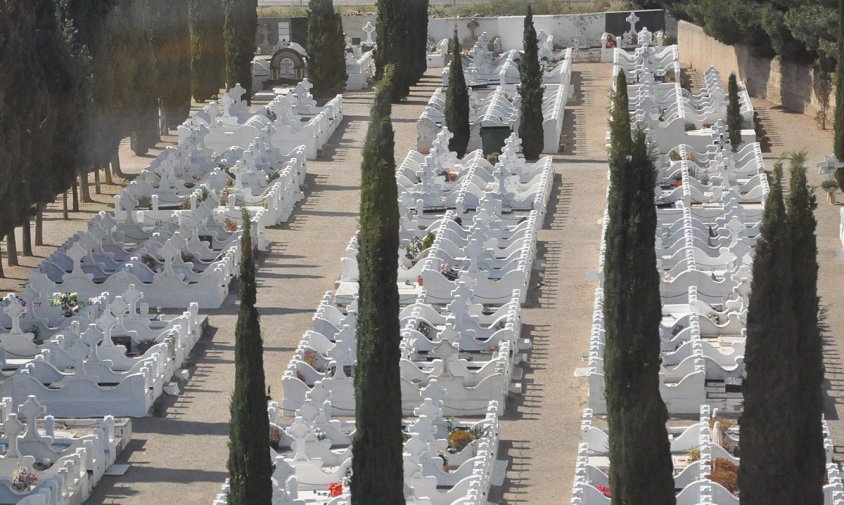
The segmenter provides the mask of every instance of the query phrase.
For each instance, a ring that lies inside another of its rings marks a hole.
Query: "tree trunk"
[[[115,149],[113,152],[111,162],[111,166],[113,173],[122,179],[127,180],[128,178],[122,171],[120,163],[119,154],[119,149]]]
[[[162,100],[159,100],[159,109],[160,113],[159,120],[159,132],[162,137],[168,134],[169,130],[167,120],[167,116],[165,108]]]
[[[78,178],[76,178],[72,187],[72,208],[73,212],[79,212],[79,203],[78,182]]]
[[[105,183],[109,185],[113,185],[114,183],[112,177],[111,171],[110,170],[110,166],[109,162],[105,162],[103,165],[103,169],[105,177]]]
[[[2,262],[2,247],[0,247],[0,278],[5,278],[5,275]],[[2,237],[0,237],[0,240],[2,240]]]
[[[19,266],[17,251],[16,237],[14,228],[6,235],[7,241],[7,263],[10,267],[13,266]]]
[[[35,232],[35,246],[43,246],[43,216],[46,205],[41,202],[38,206],[38,211],[36,215]]]
[[[63,213],[63,217],[64,221],[69,219],[68,212],[68,195],[66,190],[63,194],[62,203],[63,207],[62,209]]]
[[[23,254],[25,257],[29,257],[33,256],[32,244],[31,225],[31,221],[28,217],[24,223],[22,227],[22,243]]]
[[[95,178],[95,193],[98,194],[102,194],[100,180],[100,166],[98,166],[94,172]]]
[[[81,199],[83,203],[92,203],[93,199],[91,198],[89,181],[88,172],[84,174],[80,175],[80,185]],[[78,212],[78,205],[74,205],[74,211]]]

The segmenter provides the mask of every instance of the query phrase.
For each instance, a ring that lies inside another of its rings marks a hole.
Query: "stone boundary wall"
[[[818,95],[818,82],[817,73],[812,67],[781,60],[778,55],[772,59],[753,56],[749,48],[742,45],[727,45],[706,34],[702,28],[689,22],[678,21],[678,43],[681,63],[701,72],[710,66],[716,66],[725,82],[731,72],[735,72],[739,79],[744,81],[751,96],[762,98],[781,106],[788,111],[802,113],[814,117],[821,107]],[[835,92],[833,86],[830,93],[827,128],[831,128],[835,103]]]

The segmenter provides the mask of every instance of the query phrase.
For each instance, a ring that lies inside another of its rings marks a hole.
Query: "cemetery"
[[[701,44],[716,51],[731,38],[697,13],[664,1],[623,3],[624,10],[559,14],[525,1],[524,15],[432,17],[428,0],[379,1],[373,12],[349,16],[337,0],[309,0],[306,17],[253,16],[258,3],[118,0],[91,19],[52,0],[39,7],[0,1],[0,40],[17,41],[0,50],[0,61],[32,83],[32,97],[0,101],[0,148],[9,158],[0,197],[15,211],[0,216],[0,433],[0,504],[51,505],[171,503],[227,505],[485,505],[512,503],[739,505],[743,502],[844,505],[838,373],[844,213],[835,199],[844,179],[844,87],[835,90],[836,114],[808,116],[771,103],[741,51],[765,52],[746,36],[736,43],[736,62],[701,58]],[[806,93],[813,108],[838,56],[782,18],[782,29],[816,58]],[[772,51],[785,62],[781,41],[768,34]],[[37,56],[43,43],[67,60]],[[11,78],[0,81],[0,97],[12,97]],[[836,42],[844,59],[844,26]],[[60,90],[47,76],[69,84]]]

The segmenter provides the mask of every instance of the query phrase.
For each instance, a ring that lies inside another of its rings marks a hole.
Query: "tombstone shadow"
[[[590,73],[581,71],[572,71],[571,80],[571,85],[574,90],[573,94],[566,104],[561,137],[563,149],[562,154],[575,156],[586,150],[586,135],[585,128],[577,126],[585,124],[585,120],[583,106],[585,105],[583,84],[585,78],[590,78]]]
[[[505,505],[523,503],[528,503],[527,480],[525,476],[530,470],[532,465],[532,457],[525,455],[532,452],[531,441],[527,440],[512,440],[500,439],[497,459],[507,460],[509,464],[503,485],[491,487],[489,494],[490,502]]]

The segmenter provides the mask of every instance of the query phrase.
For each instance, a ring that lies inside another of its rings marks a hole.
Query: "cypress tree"
[[[4,127],[0,132],[0,137],[7,137],[4,143],[10,150],[4,153],[4,162],[9,168],[4,181],[4,197],[1,221],[4,226],[0,233],[7,238],[8,265],[18,265],[14,231],[18,225],[27,223],[31,201],[31,181],[38,178],[38,167],[34,155],[39,152],[51,117],[51,113],[42,72],[36,63],[39,53],[36,31],[38,14],[29,0],[7,0],[4,5],[3,20],[0,26],[6,31],[0,32],[0,53],[4,76],[0,78],[0,123]]]
[[[219,54],[215,54],[222,46],[223,23],[216,21],[222,21],[222,3],[218,0],[189,0],[189,26],[191,50],[191,89],[194,99],[201,103],[217,97],[219,91]]]
[[[377,49],[374,57],[376,66],[376,78],[381,79],[385,68],[389,65],[394,65],[394,73],[391,86],[391,100],[395,103],[408,96],[411,79],[411,52],[409,38],[411,16],[403,0],[378,0],[376,18],[376,41]]]
[[[838,0],[838,15],[839,19],[838,28],[838,54],[836,70],[836,101],[834,127],[834,154],[838,160],[844,161],[844,85],[839,84],[844,82],[844,0]],[[840,182],[844,179],[844,175],[840,168],[835,178]]]
[[[632,135],[630,121],[629,102],[626,75],[622,70],[617,76],[615,89],[612,93],[612,105],[610,125],[610,163],[622,163],[621,158],[627,156],[632,150]],[[612,187],[610,191],[616,191]]]
[[[63,0],[67,15],[72,23],[76,37],[74,51],[86,64],[77,66],[77,70],[85,76],[84,81],[85,96],[81,103],[84,107],[75,108],[74,113],[78,115],[84,135],[85,142],[81,145],[83,158],[78,173],[83,201],[90,201],[87,191],[87,173],[94,167],[115,159],[117,146],[111,148],[106,141],[109,132],[115,131],[113,119],[117,112],[108,112],[110,96],[118,91],[112,86],[111,77],[114,67],[114,46],[121,43],[119,38],[114,41],[110,40],[111,34],[108,30],[117,0]],[[74,185],[74,210],[78,210]]]
[[[729,77],[728,86],[727,126],[732,150],[735,153],[741,143],[741,134],[742,124],[738,94],[738,87],[735,73],[731,73]]]
[[[413,18],[410,24],[412,52],[411,72],[412,76],[412,83],[416,84],[424,74],[427,69],[427,47],[428,25],[428,14],[429,0],[413,0],[409,6]]]
[[[308,14],[308,24],[307,51],[309,56],[308,73],[313,86],[312,93],[315,98],[330,99],[340,93],[345,89],[347,78],[345,62],[345,41],[342,25],[342,17],[334,10],[333,0],[310,0]]]
[[[778,162],[774,169],[774,180],[766,201],[753,266],[753,278],[747,318],[747,333],[745,357],[746,377],[743,382],[744,410],[741,416],[741,463],[738,475],[741,504],[746,505],[757,505],[777,503],[802,503],[802,485],[798,484],[802,472],[796,468],[797,455],[802,449],[797,444],[800,414],[796,412],[801,396],[811,393],[797,390],[799,385],[797,332],[799,324],[794,318],[793,297],[793,255],[789,235],[790,231],[782,193],[782,163]]]
[[[794,466],[800,474],[796,482],[798,493],[805,499],[801,503],[808,505],[823,505],[824,499],[822,486],[826,474],[822,427],[824,366],[823,361],[823,344],[818,318],[820,306],[817,290],[818,265],[817,261],[816,220],[814,216],[816,205],[815,197],[807,183],[805,162],[806,152],[791,155],[790,189],[788,199],[788,236],[791,242],[792,280],[792,304],[796,318],[797,353],[793,361],[797,364],[797,376],[792,378],[799,403],[793,406],[799,424],[795,430],[797,462]]]
[[[232,89],[238,82],[245,90],[244,99],[251,103],[252,89],[252,61],[254,56],[257,27],[257,0],[224,0],[225,15],[224,34],[226,65],[226,83],[227,89]]]
[[[542,85],[542,75],[538,55],[538,44],[536,32],[533,23],[531,7],[528,3],[528,10],[524,23],[523,43],[524,51],[519,66],[521,83],[520,88],[521,104],[520,111],[519,136],[522,141],[522,148],[525,158],[529,160],[537,160],[544,147],[542,105],[544,89]]]
[[[42,245],[42,228],[43,210],[56,196],[71,186],[78,171],[84,168],[82,118],[81,112],[86,109],[88,96],[86,86],[87,57],[75,50],[75,30],[67,15],[63,2],[52,0],[32,0],[31,5],[36,10],[37,32],[37,47],[41,48],[37,62],[40,68],[46,94],[44,101],[49,102],[50,116],[42,121],[40,147],[31,154],[38,170],[37,179],[40,183],[31,185],[32,199],[37,206],[36,227],[36,245]]]
[[[356,429],[353,440],[353,473],[351,491],[352,505],[401,505],[405,504],[402,456],[402,420],[399,364],[400,358],[399,299],[397,281],[399,234],[399,218],[395,177],[394,134],[391,122],[390,88],[393,71],[389,65],[377,87],[370,113],[370,123],[363,149],[361,168],[361,195],[358,263],[360,267],[357,339],[357,365],[354,379],[356,404]]]
[[[157,93],[163,118],[161,133],[166,134],[169,128],[178,126],[189,116],[191,100],[191,75],[188,70],[191,66],[191,51],[188,0],[160,0],[154,1],[146,0],[156,21],[149,27],[155,54],[158,80]]]
[[[465,77],[463,71],[461,50],[456,28],[455,27],[452,43],[452,59],[449,65],[449,83],[447,89],[444,114],[446,127],[453,135],[449,142],[449,150],[455,151],[460,159],[465,155],[470,138],[469,112],[470,112],[468,89],[465,83]]]
[[[256,296],[255,268],[249,214],[243,210],[243,234],[241,240],[240,289],[240,303],[235,333],[235,384],[230,403],[229,447],[228,469],[230,480],[229,505],[272,505],[272,465],[270,453],[269,430],[263,357],[263,344],[258,313],[255,306]]]
[[[137,79],[130,93],[124,93],[120,99],[126,112],[125,117],[130,134],[130,147],[136,155],[144,155],[160,141],[159,108],[164,88],[173,84],[169,79],[168,59],[160,25],[169,23],[162,19],[163,12],[160,0],[123,0],[125,4],[130,4],[129,18],[124,21],[125,35],[132,42],[121,60],[123,74],[117,78],[131,77],[133,72]],[[121,84],[128,85],[126,80]]]
[[[673,467],[666,427],[668,413],[659,391],[660,351],[659,326],[661,319],[660,279],[656,269],[655,240],[656,226],[656,211],[653,201],[653,189],[656,183],[656,170],[648,149],[645,131],[640,129],[635,132],[631,151],[621,152],[611,162],[611,190],[608,203],[609,217],[606,239],[604,295],[605,338],[604,363],[609,434],[610,482],[613,505],[674,505],[676,500],[674,492]],[[620,100],[616,100],[615,107],[622,110]]]

